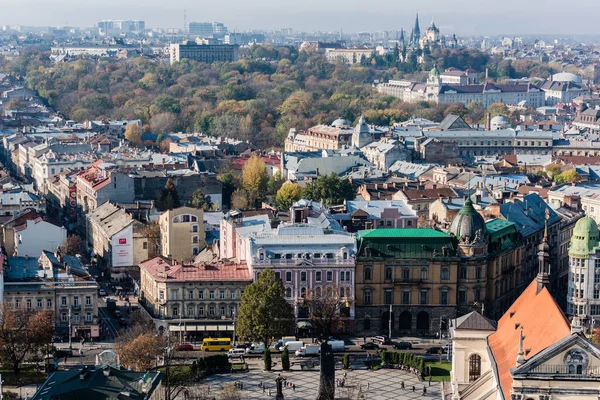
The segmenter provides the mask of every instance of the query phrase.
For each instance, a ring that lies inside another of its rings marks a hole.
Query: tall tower
[[[418,44],[421,36],[419,24],[418,12],[416,15],[416,17],[415,24],[413,30],[414,37],[413,39],[413,43],[411,44]]]
[[[542,243],[538,246],[538,256],[539,266],[537,278],[537,294],[545,287],[550,290],[550,259],[551,261],[550,252],[550,247],[548,243],[548,230],[547,226],[549,217],[549,212],[546,208],[545,227],[544,235]]]

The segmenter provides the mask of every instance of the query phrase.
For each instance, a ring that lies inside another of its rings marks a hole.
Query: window
[[[73,314],[73,321],[77,323],[78,322],[80,321],[80,315],[78,313],[74,313],[76,314]]]
[[[426,305],[428,300],[427,291],[428,290],[421,290],[420,293],[420,304],[422,305]]]
[[[306,282],[307,278],[307,273],[304,271],[302,271],[301,274],[301,282]],[[328,273],[329,275],[329,272]]]
[[[26,302],[26,308],[27,310],[31,310],[32,308],[32,301],[31,299],[27,299]]]
[[[67,306],[67,297],[61,297],[61,306]]]
[[[212,306],[209,307],[209,315],[211,316],[215,316],[215,306],[210,305]]]
[[[147,242],[143,242],[143,249],[146,250],[148,249],[148,244]]]
[[[468,275],[467,271],[467,267],[461,267],[460,270],[460,276],[458,276],[462,279],[467,279]]]
[[[445,267],[443,267],[441,271],[441,280],[448,280],[450,279],[449,272],[449,268]]]
[[[285,274],[286,278],[286,282],[291,282],[292,280],[292,273],[289,271],[288,270]]]
[[[410,269],[408,268],[404,268],[402,272],[402,279],[406,281],[408,281],[410,278]]]
[[[192,236],[192,243],[194,244],[198,244],[199,242],[199,237],[197,235],[193,235],[195,236]]]
[[[349,282],[351,281],[351,276],[350,271],[346,271],[346,281]]]
[[[448,291],[446,290],[442,290],[440,293],[440,304],[443,305],[448,305]]]
[[[392,225],[392,221],[388,220],[386,222],[386,226],[391,227]]]
[[[327,271],[326,273],[326,277],[328,282],[332,282],[333,278],[333,274],[332,271]]]
[[[474,354],[469,357],[469,381],[472,382],[476,380],[480,377],[481,373],[481,358],[478,354]]]
[[[47,299],[46,304],[46,308],[52,308],[52,301],[51,299]]]
[[[474,289],[474,300],[475,302],[479,302],[481,299],[481,289],[477,287],[477,288]]]
[[[220,309],[220,316],[225,316],[226,314],[226,310],[225,306],[221,306]]]
[[[214,300],[215,298],[215,294],[214,290],[211,290],[209,293],[209,299]]]
[[[42,299],[37,299],[37,308],[40,309],[43,307],[43,303]]]
[[[225,299],[225,291],[223,290],[221,290],[219,296],[220,299]]]
[[[198,232],[198,226],[199,225],[195,224],[191,226],[191,232],[195,233]]]
[[[369,290],[365,290],[363,295],[363,299],[364,305],[371,305],[372,303],[372,292]]]
[[[200,290],[198,293],[198,298],[199,300],[203,300],[204,298],[204,291]]]
[[[61,313],[61,322],[68,322],[68,314],[66,313]]]
[[[464,289],[459,289],[458,298],[458,300],[459,304],[463,305],[466,304],[466,290]]]
[[[86,296],[85,298],[85,302],[86,306],[88,306],[92,305],[92,303],[91,296]]]
[[[164,291],[161,290],[159,293],[159,298],[161,301],[164,300]]]
[[[413,221],[412,220],[408,220],[407,222],[407,226],[412,226],[413,225]]]
[[[340,297],[343,297],[341,298],[345,297],[345,290],[342,286],[340,289]]]
[[[345,281],[345,273],[346,272],[342,271],[340,273],[340,281]]]
[[[198,315],[200,316],[204,316],[204,308],[205,307],[201,306],[198,309]]]
[[[421,279],[423,280],[427,280],[428,278],[428,272],[427,268],[422,268],[421,271]]]
[[[479,266],[478,265],[475,269],[475,279],[481,279],[482,268]]]
[[[410,291],[408,290],[404,290],[402,293],[402,304],[410,304]]]
[[[275,274],[276,278],[280,280],[281,278],[281,272],[275,272]]]
[[[393,298],[393,293],[391,289],[386,289],[384,292],[384,304],[388,305],[391,304],[392,304]]]
[[[365,267],[364,272],[364,280],[371,280],[372,278],[372,272],[371,267]]]
[[[285,297],[287,298],[291,298],[292,296],[292,289],[290,287],[286,287],[285,292]]]
[[[175,317],[179,315],[178,308],[177,306],[176,306],[172,308],[172,316]]]
[[[171,292],[172,296],[172,300],[177,300],[177,290],[172,290]]]
[[[192,252],[194,256],[198,255],[200,251],[199,247],[192,247]]]
[[[233,300],[237,299],[236,298],[236,293],[235,291],[231,291],[230,295],[230,299]]]
[[[78,306],[80,305],[79,301],[79,297],[78,296],[74,296],[73,301],[73,305],[77,307]]]
[[[390,267],[386,267],[385,272],[385,280],[392,280],[392,268]]]
[[[316,271],[315,274],[315,279],[317,282],[321,282],[322,278],[322,272],[320,271]]]
[[[187,292],[188,294],[188,298],[189,300],[193,300],[194,298],[194,292],[191,290]]]

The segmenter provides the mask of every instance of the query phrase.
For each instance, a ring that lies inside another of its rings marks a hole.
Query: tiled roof
[[[554,299],[545,287],[537,294],[537,281],[533,280],[532,282],[507,311],[499,321],[497,331],[490,335],[488,341],[496,363],[501,387],[505,398],[509,399],[512,387],[512,378],[509,370],[516,366],[517,355],[519,348],[520,329],[523,328],[524,341],[523,346],[526,352],[526,359],[530,358],[539,352],[570,334],[570,325],[567,319]]]
[[[459,197],[454,190],[450,188],[437,188],[435,189],[405,189],[402,191],[406,197],[410,200],[429,199],[436,199],[440,197]]]
[[[180,264],[170,265],[169,262],[161,257],[156,257],[140,264],[140,269],[147,271],[155,279],[161,281],[251,281],[250,273],[246,265],[232,264],[217,264],[211,265],[193,264],[184,266]]]
[[[496,330],[496,323],[475,311],[460,317],[455,320],[455,329],[468,330]]]

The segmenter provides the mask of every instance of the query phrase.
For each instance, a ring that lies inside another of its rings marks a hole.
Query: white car
[[[99,295],[101,296],[105,296],[107,295],[106,291],[102,288],[100,288],[99,291]]]

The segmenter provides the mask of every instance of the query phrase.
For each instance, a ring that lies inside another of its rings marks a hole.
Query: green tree
[[[308,199],[316,201],[322,201],[328,205],[334,205],[343,203],[344,200],[352,200],[355,196],[354,189],[348,179],[342,179],[333,173],[331,175],[325,176],[321,176],[307,185],[303,191],[302,197]]]
[[[569,170],[565,171],[554,177],[554,181],[559,184],[567,183],[571,183],[579,181],[581,178],[579,174],[578,174],[576,170],[572,169],[573,170]]]
[[[257,279],[244,290],[238,316],[236,330],[238,337],[251,342],[264,343],[267,350],[275,338],[281,337],[293,330],[294,318],[292,307],[286,300],[284,296],[284,288],[281,279],[277,278],[274,272],[267,268],[260,273]]]
[[[231,208],[233,209],[246,210],[250,208],[250,203],[248,194],[244,189],[235,190],[231,196]]]
[[[276,199],[276,203],[278,207],[284,210],[288,209],[292,206],[294,202],[298,201],[302,195],[302,189],[297,183],[286,182],[277,192]]]
[[[139,124],[132,123],[134,124],[128,124],[126,127],[125,133],[125,137],[132,145],[137,146],[141,145],[142,142],[141,137],[141,131],[138,125]]]
[[[256,155],[253,155],[244,165],[242,172],[242,186],[249,194],[251,203],[264,200],[266,195],[267,185],[268,179],[266,167],[264,160],[263,160]]]
[[[266,348],[263,353],[264,369],[267,371],[271,371],[272,367],[272,359],[270,351],[268,348]]]
[[[285,181],[282,177],[280,172],[278,171],[272,175],[269,179],[267,185],[267,193],[271,196],[275,196],[280,188],[281,188]]]
[[[345,353],[343,356],[343,368],[345,369],[349,369],[350,367],[350,357],[348,353]]]
[[[281,362],[282,368],[284,371],[288,371],[290,368],[289,350],[287,349],[289,348],[285,347],[282,353],[281,358]]]
[[[193,192],[191,202],[190,200],[190,205],[196,208],[201,209],[205,211],[209,211],[213,205],[210,196],[205,196],[202,189],[198,188]]]
[[[159,196],[157,200],[157,207],[161,210],[169,210],[180,207],[180,202],[179,197],[176,186],[173,181],[169,178],[164,188]]]
[[[560,166],[556,164],[549,164],[545,169],[545,170],[547,173],[549,178],[552,179],[558,175],[561,174],[562,170]]]
[[[487,108],[487,112],[491,113],[491,117],[499,116],[503,116],[509,118],[510,116],[510,111],[509,111],[507,106],[503,103],[493,103]]]

